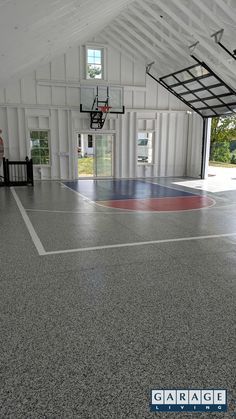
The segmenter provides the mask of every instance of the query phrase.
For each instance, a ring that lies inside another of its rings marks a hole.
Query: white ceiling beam
[[[219,7],[233,22],[235,25],[236,18],[236,14],[234,10],[227,5],[224,1],[220,0],[215,0],[215,1]]]
[[[157,40],[154,42],[160,44],[160,46],[167,54],[171,56],[176,60],[176,51],[178,51],[180,55],[180,60],[182,56],[183,57],[189,59],[189,55],[177,44],[173,38],[171,38],[162,31],[158,29],[156,25],[150,21],[150,19],[136,8],[131,8],[133,9],[128,9],[128,14],[131,13],[134,17],[136,16],[146,24],[149,29],[149,30],[146,31],[153,36],[153,33],[150,32],[150,29],[152,29],[154,33],[158,34],[164,40],[171,46],[171,48],[175,50],[175,53],[170,50],[165,50],[168,46],[164,44]],[[135,21],[133,17],[132,19],[133,23]],[[139,26],[137,29],[140,30]]]
[[[117,27],[117,25],[123,28],[122,34],[124,34],[124,31],[128,32],[128,34],[131,34],[136,39],[134,40],[132,39],[135,44],[139,46],[140,45],[139,42],[146,48],[149,52],[150,56],[151,59],[156,58],[157,58],[167,65],[169,65],[169,61],[166,60],[162,55],[157,52],[155,48],[133,29],[130,26],[130,25],[124,23],[120,20],[118,21],[116,21],[116,27],[119,31],[119,27]],[[114,21],[112,27],[113,29],[114,27]],[[138,42],[136,40],[140,40]],[[143,51],[142,46],[141,49]]]
[[[109,31],[106,28],[101,34],[100,32],[99,37],[101,36],[104,40],[105,41],[109,43],[111,42],[111,44],[114,48],[118,50],[124,55],[126,54],[126,57],[130,60],[141,63],[145,66],[150,62],[150,57],[146,56],[145,54],[141,56],[140,57],[140,52],[135,50],[133,47],[129,47],[126,42],[122,41],[119,37],[119,39]],[[159,65],[159,61],[158,60],[158,64],[154,64],[153,67],[156,71],[157,75],[160,70],[160,69],[165,73],[166,69],[161,65]],[[123,54],[124,50],[125,48],[125,54]]]
[[[105,36],[107,40],[111,39],[113,43],[119,44],[124,48],[127,53],[131,55],[131,57],[135,56],[140,57],[140,51],[135,48],[127,43],[127,41],[123,39],[117,37],[117,35],[112,32],[111,32],[110,28],[106,28],[102,31],[101,35],[105,35]],[[151,58],[146,57],[148,56],[143,55],[144,59],[146,59],[147,61]],[[99,35],[100,37],[100,34]]]
[[[188,5],[188,7],[180,0],[176,4],[175,0],[171,2],[173,3],[171,4],[175,4],[177,8],[178,8],[183,12],[184,12],[186,16],[190,19],[190,21],[195,23],[201,30],[202,35],[204,35],[208,37],[210,36],[210,34],[206,26],[192,11],[190,7],[191,3],[191,1]],[[191,30],[193,29],[192,25],[190,28],[189,26],[189,30]]]
[[[127,47],[127,43],[130,44],[129,46],[132,52],[133,47],[138,54],[140,58],[141,55],[145,61],[146,64],[156,59],[158,62],[157,68],[159,68],[163,71],[163,67],[160,63],[160,58],[155,55],[155,52],[151,51],[151,55],[147,55],[146,53],[146,49],[141,47],[138,43],[133,40],[130,36],[126,34],[126,37],[123,31],[121,32],[118,28],[113,25],[110,29],[110,27],[105,28],[107,29],[106,34],[107,32],[107,36],[111,35],[114,39],[118,41],[122,44]]]
[[[136,2],[140,7],[142,12],[145,13],[149,13],[151,19],[152,17],[169,31],[169,33],[173,35],[183,43],[183,39],[184,40],[186,47],[192,39],[190,33],[189,35],[189,30],[184,34],[182,31],[181,33],[178,31],[163,18],[161,18],[159,14],[154,10],[150,6],[147,2],[148,1],[140,0],[136,0]]]
[[[163,11],[165,11],[174,21],[187,30],[191,31],[195,39],[195,40],[199,41],[200,45],[204,47],[211,55],[215,57],[219,63],[220,53],[214,48],[208,42],[206,42],[204,38],[196,33],[196,32],[193,27],[191,28],[174,12],[166,5],[166,3],[161,0],[159,0],[161,6]],[[221,64],[227,68],[232,72],[235,74],[235,68],[234,63],[232,64],[228,63],[224,58],[223,62],[221,59]],[[178,6],[181,10],[182,8],[179,3],[178,1]],[[168,4],[169,6],[170,2],[169,0]]]
[[[120,42],[121,41],[116,39],[118,38],[113,38],[112,34],[109,33],[111,32],[106,32],[106,30],[105,30],[99,33],[99,39],[101,39],[103,43],[107,43],[107,44],[112,46],[113,47],[128,59],[132,62],[135,61],[135,62],[140,61],[146,64],[145,58],[141,57],[140,59],[140,55],[138,52],[134,54],[134,49],[128,47],[127,44]]]
[[[212,9],[211,11],[207,6],[206,7],[205,0],[192,0],[195,5],[196,6],[200,9],[199,10],[204,12],[205,14],[215,25],[216,30],[219,29],[221,29],[223,24],[218,18],[217,16],[213,15]]]
[[[183,50],[189,51],[188,50],[187,46],[192,42],[193,42],[193,38],[191,34],[187,36],[184,34],[175,30],[164,18],[160,18],[160,15],[149,6],[146,1],[142,0],[136,0],[136,4],[137,2],[141,7],[145,5],[145,9],[141,9],[146,16],[147,12],[151,17],[153,17],[159,22],[167,28],[169,32],[173,34],[179,41],[183,43],[184,40],[186,47],[186,49],[184,46]],[[226,69],[224,69],[224,74],[226,74],[225,78],[228,83],[233,86],[235,83],[234,81],[233,83],[232,72]],[[208,56],[204,53],[201,50],[201,55],[200,59],[203,60],[208,61]],[[191,58],[189,53],[189,63],[191,64],[192,59]],[[211,14],[212,16],[212,11]],[[189,27],[188,30],[190,29]]]

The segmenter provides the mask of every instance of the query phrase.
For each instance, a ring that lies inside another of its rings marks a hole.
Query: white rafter
[[[0,82],[6,82],[13,78],[20,77],[42,65],[67,52],[68,48],[81,45],[97,36],[106,41],[110,45],[128,58],[145,63],[155,60],[156,64],[155,68],[159,76],[178,70],[192,64],[189,47],[193,42],[200,41],[194,53],[199,59],[204,61],[223,79],[234,87],[236,83],[236,62],[211,38],[212,32],[224,28],[223,44],[232,52],[235,47],[235,32],[236,10],[234,6],[236,1],[222,0],[108,0],[65,0],[0,0],[0,51],[1,61]]]
[[[179,46],[176,42],[162,31],[158,29],[156,25],[152,23],[149,19],[136,8],[132,8],[132,10],[127,10],[126,16],[128,20],[135,24],[135,17],[138,17],[142,23],[146,25],[146,27],[142,26],[141,25],[137,26],[137,30],[141,33],[141,32],[145,33],[148,37],[152,36],[156,34],[161,37],[165,42],[158,41],[155,37],[155,44],[161,48],[168,55],[173,58],[177,62],[184,58],[189,58],[187,54],[185,53],[184,49]],[[178,51],[180,55],[176,56],[176,51]],[[132,16],[130,15],[132,12]],[[173,52],[174,48],[175,52]]]
[[[140,56],[140,52],[134,46],[130,46],[128,42],[127,44],[127,40],[122,39],[121,37],[117,37],[113,32],[112,33],[109,27],[107,28],[105,28],[99,36],[101,35],[106,37],[106,39],[108,42],[110,38],[111,39],[113,43],[120,44],[127,54],[130,54],[131,57],[136,56]],[[144,60],[146,59],[148,62],[149,58],[143,54]]]
[[[184,34],[182,31],[181,33],[168,23],[165,19],[161,18],[159,14],[150,6],[146,0],[136,0],[135,4],[136,2],[140,7],[144,14],[149,13],[150,17],[154,18],[155,20],[168,30],[169,34],[172,35],[178,39],[179,39],[187,45],[188,43],[191,39],[191,35],[187,32]],[[134,9],[135,5],[131,7]]]
[[[233,9],[234,8],[230,8],[225,2],[222,2],[222,0],[215,0],[215,1],[217,4],[221,9],[233,22],[235,25],[236,18],[236,14]]]
[[[135,40],[128,34],[123,31],[120,31],[119,27],[115,26],[113,21],[113,23],[112,27],[109,27],[110,34],[111,33],[115,33],[115,36],[118,37],[124,41],[129,43],[137,50],[138,50],[140,55],[145,57],[148,63],[151,59],[151,61],[154,59],[161,60],[161,62],[164,62],[162,57],[157,54],[156,51],[152,50],[149,45],[148,51],[148,55],[146,54],[146,50],[145,45],[141,46],[140,43]],[[143,45],[144,44],[146,42],[142,41]]]
[[[120,31],[119,27],[123,28],[122,34],[126,33],[130,40],[130,35],[131,35],[135,38],[135,42],[133,38],[132,38],[135,43],[137,38],[138,42],[138,43],[142,43],[145,48],[149,51],[151,58],[152,56],[155,58],[162,59],[162,62],[168,65],[169,63],[163,56],[161,52],[160,53],[158,52],[153,44],[155,44],[155,40],[152,41],[152,44],[149,42],[138,33],[129,25],[125,24],[120,18],[119,21],[116,21],[116,26],[113,24],[112,28],[116,27]],[[140,33],[142,32],[141,30]]]
[[[229,70],[235,75],[235,68],[236,68],[234,63],[229,63],[224,58],[223,60],[221,56],[218,51],[217,49],[210,44],[210,41],[207,41],[195,31],[193,27],[191,27],[191,31],[195,39],[195,41],[199,41],[200,45],[200,46],[204,47],[206,51],[212,55],[218,62],[221,62],[222,66],[226,67]],[[164,11],[178,24],[187,30],[189,29],[189,26],[174,12],[173,12],[169,6],[169,5],[174,2],[168,2],[168,7],[165,2],[166,1],[159,0],[159,3]],[[177,3],[180,10],[184,11],[189,17],[191,17],[191,13],[189,12],[187,8],[183,7],[182,3],[178,1]]]

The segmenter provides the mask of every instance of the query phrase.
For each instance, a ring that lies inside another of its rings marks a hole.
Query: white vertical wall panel
[[[35,74],[34,72],[30,74],[21,79],[21,93],[22,103],[25,104],[36,104],[36,89],[35,78]]]
[[[54,59],[51,63],[51,79],[54,80],[65,80],[65,73],[66,67],[65,60],[65,56],[64,54]]]
[[[4,88],[0,88],[0,103],[4,103],[5,99],[5,89]]]
[[[129,154],[130,147],[130,143],[132,140],[129,136],[129,120],[128,113],[125,114],[121,116],[121,121],[120,138],[119,140],[121,144],[120,163],[120,177],[125,177],[125,178],[129,177],[129,158],[130,152]],[[116,155],[116,159],[117,161],[117,157]]]
[[[47,80],[50,79],[51,75],[51,68],[50,63],[49,63],[38,67],[36,71],[36,78],[39,79],[43,79]]]
[[[135,142],[136,134],[136,128],[137,120],[136,113],[134,112],[129,112],[128,115],[128,119],[129,131],[128,138],[130,139],[129,144],[129,151],[128,149],[129,155],[129,177],[136,177],[136,169],[137,165],[136,156],[136,140]]]
[[[163,88],[160,84],[158,84],[157,97],[157,101],[156,108],[159,109],[164,109],[168,110],[169,109],[169,105],[170,95],[167,91],[167,90]],[[179,103],[177,108],[176,109],[180,110],[180,103]]]
[[[21,103],[21,92],[20,81],[16,81],[6,87],[6,102],[8,103],[12,103],[16,104],[17,103]]]
[[[6,158],[9,158],[9,147],[8,136],[8,132],[7,113],[7,108],[0,108],[0,126],[2,130],[2,137],[4,140],[4,153]]]
[[[7,108],[7,117],[8,137],[9,157],[13,160],[18,160],[20,157],[20,151],[19,132],[18,117],[17,108]]]
[[[133,70],[133,83],[136,85],[145,86],[146,73],[145,69],[143,65],[134,65]]]
[[[184,104],[174,98],[158,84],[145,75],[145,65],[135,65],[120,53],[108,48],[107,53],[107,80],[116,84],[124,86],[124,104],[127,110],[124,115],[108,115],[103,132],[115,134],[114,176],[118,177],[181,176],[187,174],[198,177],[201,160],[201,118],[193,114],[188,117]],[[29,129],[50,129],[50,145],[51,161],[48,167],[35,168],[36,179],[65,179],[77,176],[77,171],[75,139],[77,132],[95,132],[90,130],[89,115],[79,111],[80,97],[80,83],[89,83],[83,80],[84,74],[84,47],[70,48],[66,54],[59,57],[26,76],[19,82],[13,84],[0,91],[0,123],[5,141],[6,156],[10,158],[19,158],[23,159],[29,150]],[[153,131],[153,165],[137,165],[137,133],[139,129]]]
[[[52,179],[56,179],[61,178],[60,167],[59,146],[59,133],[58,114],[58,110],[53,109],[51,110],[50,121],[50,126],[51,130],[50,135],[50,145],[51,145],[50,149],[51,153],[51,175]]]
[[[135,108],[144,109],[145,107],[145,92],[141,91],[134,91],[133,94],[133,107]]]
[[[145,99],[145,107],[148,108],[154,109],[156,108],[157,98],[158,84],[151,79],[151,78],[147,76],[146,79],[146,87],[147,87]]]
[[[53,85],[52,90],[52,104],[55,105],[65,105],[66,103],[66,88],[64,87],[54,87]]]
[[[26,126],[25,122],[25,110],[21,108],[18,108],[17,111],[18,129],[18,133],[19,143],[18,141],[19,147],[19,156],[20,160],[24,160],[28,155],[28,151],[27,142],[25,139]]]
[[[66,104],[69,106],[74,106],[78,107],[80,103],[80,95],[79,88],[77,87],[71,88],[73,87],[67,87],[66,90]]]
[[[121,63],[120,53],[115,51],[110,50],[110,52],[108,55],[108,60],[109,75],[109,79],[108,79],[110,83],[121,83],[121,73],[120,69]]]
[[[131,90],[124,89],[124,103],[127,108],[133,108],[133,94]]]
[[[69,150],[68,129],[68,115],[66,110],[59,110],[58,113],[58,152],[60,160],[60,177],[63,179],[68,179],[69,175],[69,169],[68,165],[69,159]]]
[[[176,138],[176,121],[177,117],[176,114],[169,114],[168,117],[168,123],[169,127],[167,141],[167,150],[166,171],[166,176],[172,176],[175,172],[175,158]]]
[[[162,114],[161,115],[160,121],[159,140],[159,155],[160,153],[159,160],[159,168],[158,173],[159,171],[159,176],[166,176],[167,150],[167,144],[169,133],[169,115],[168,113],[164,113]]]
[[[186,174],[187,156],[187,140],[188,142],[187,133],[188,121],[188,117],[189,116],[184,113],[180,114],[178,114],[178,117],[176,121],[176,144],[174,157],[175,159],[175,165],[174,176],[178,176],[180,175],[178,174],[182,172],[184,176]]]
[[[75,81],[79,79],[79,48],[77,47],[73,48],[70,48],[67,52],[65,58],[66,80]]]
[[[49,86],[47,86],[37,85],[37,102],[38,104],[47,105],[51,105],[52,99],[52,88]]]
[[[125,57],[121,56],[121,84],[125,84],[129,85],[133,84],[133,62],[126,59]]]
[[[187,161],[187,173],[186,171],[187,176],[196,177],[200,178],[201,170],[201,165],[202,143],[202,139],[203,121],[200,115],[192,114],[188,114],[189,121],[188,128],[188,138]]]

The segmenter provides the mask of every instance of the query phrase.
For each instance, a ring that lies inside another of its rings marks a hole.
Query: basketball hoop
[[[105,105],[101,106],[98,106],[99,111],[101,111],[103,113],[108,113],[112,107],[110,106]]]

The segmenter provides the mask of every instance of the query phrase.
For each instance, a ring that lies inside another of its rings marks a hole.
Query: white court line
[[[124,210],[120,211],[120,209],[116,208],[115,207],[113,211],[73,211],[67,210],[69,211],[61,210],[54,210],[38,209],[34,209],[26,208],[25,211],[30,212],[56,213],[61,214],[72,214],[93,215],[139,215],[146,214],[153,215],[166,214],[180,212],[185,212],[210,209],[214,206],[213,210],[214,209],[218,209],[231,207],[236,205],[236,204],[229,204],[231,205],[221,206],[217,206],[213,205],[209,207],[198,208],[189,210],[189,209],[185,210],[171,211],[159,211],[155,210],[151,211],[143,210]]]
[[[24,221],[32,240],[40,256],[45,255],[46,253],[44,248],[32,224],[15,190],[14,187],[11,187],[10,189],[13,196]]]
[[[94,206],[98,205],[96,203],[96,202],[93,201],[88,198],[84,195],[77,191],[66,185],[62,182],[60,182],[61,185],[65,188],[66,188],[71,191],[83,198],[84,201]]]
[[[168,239],[156,240],[140,242],[126,243],[117,244],[111,245],[106,245],[90,247],[73,249],[62,250],[54,251],[45,251],[45,250],[25,210],[14,188],[10,187],[11,191],[24,221],[34,244],[40,256],[44,256],[58,254],[63,254],[70,253],[91,251],[118,248],[130,247],[147,245],[177,242],[191,241],[198,240],[219,238],[236,236],[236,232],[234,233],[230,233],[215,235],[198,236],[194,237],[188,237]],[[68,187],[68,189],[73,190]],[[76,191],[73,192],[77,193]]]
[[[161,212],[162,211],[150,211],[134,210],[127,210],[127,212],[124,212],[125,210],[118,212],[121,209],[115,208],[114,207],[114,211],[108,211],[110,212],[104,211],[69,211],[55,210],[35,209],[24,209],[28,212],[40,212],[53,213],[72,214],[94,215],[123,215],[123,214],[127,215],[127,214],[131,215],[135,215],[136,212],[140,215],[144,213],[151,214],[156,214]],[[168,211],[164,211],[162,212],[167,212]]]
[[[202,195],[189,192],[190,194],[202,197],[206,197],[212,201],[213,203],[207,207],[189,209],[175,210],[164,211],[164,210],[160,211],[156,210],[150,211],[146,211],[131,209],[130,210],[119,208],[119,211],[134,213],[140,212],[141,213],[167,213],[165,214],[171,213],[186,212],[190,212],[209,209],[215,206],[216,202],[215,200],[207,195]],[[92,205],[104,208],[109,208],[109,206],[107,205],[102,204],[97,201],[93,201],[84,195],[77,191],[76,191],[68,186],[63,184],[63,182],[60,182],[64,187],[79,195],[79,196],[83,198],[83,200]],[[166,186],[166,188],[177,190],[183,192],[187,192],[176,188],[177,189]],[[162,185],[157,183],[153,183],[155,185],[159,185],[157,186],[165,187]],[[161,197],[157,199],[166,199],[166,197]],[[149,198],[135,198],[137,199],[147,199]],[[153,182],[144,182],[143,180],[143,183],[151,183]],[[186,197],[181,197],[184,198],[188,198],[188,196],[184,196]],[[118,208],[114,208],[114,210],[118,210]],[[125,199],[121,200],[118,201],[124,201]],[[102,202],[104,201],[99,201]]]
[[[64,254],[69,253],[80,252],[91,251],[108,249],[119,248],[130,247],[147,245],[158,244],[166,243],[179,242],[190,241],[208,239],[220,238],[227,237],[236,236],[236,232],[234,233],[230,233],[215,235],[200,236],[192,237],[188,237],[169,239],[155,240],[142,242],[126,243],[110,245],[106,245],[74,249],[62,250],[45,252],[44,256],[45,255]]]

